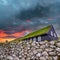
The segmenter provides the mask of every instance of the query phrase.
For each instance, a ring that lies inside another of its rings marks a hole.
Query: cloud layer
[[[56,28],[58,31],[60,29],[59,24],[60,26],[60,0],[0,0],[0,30],[3,30],[5,32],[3,33],[9,34],[13,34],[26,30],[30,30],[39,29],[41,25],[42,26],[48,25],[51,24],[52,24],[57,27]]]

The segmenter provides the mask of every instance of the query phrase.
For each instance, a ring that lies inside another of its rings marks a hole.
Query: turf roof
[[[48,33],[48,32],[50,29],[52,25],[50,25],[48,26],[43,28],[33,32],[27,35],[22,38],[23,40],[26,39],[33,37],[40,35],[42,35]]]

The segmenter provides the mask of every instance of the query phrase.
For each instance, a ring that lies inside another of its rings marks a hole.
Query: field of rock
[[[49,41],[51,42],[45,41],[40,42],[30,41],[22,41],[18,43],[13,43],[0,45],[0,60],[60,60],[59,58],[60,56],[60,40],[56,40],[58,41]]]

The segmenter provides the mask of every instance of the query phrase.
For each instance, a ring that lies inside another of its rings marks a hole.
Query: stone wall
[[[58,57],[60,57],[60,40],[56,41],[49,41],[51,42],[45,41],[40,42],[30,41],[26,42],[28,41],[22,41],[16,44],[17,43],[12,43],[3,45],[3,47],[1,44],[0,49],[0,60],[58,60]]]

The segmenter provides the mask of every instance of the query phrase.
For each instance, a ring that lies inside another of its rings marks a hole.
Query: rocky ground
[[[58,58],[60,55],[60,41],[59,40],[57,41],[52,41],[48,42],[46,41],[38,42],[32,41],[34,42],[30,41],[26,42],[28,41],[22,41],[16,44],[17,43],[13,43],[2,45],[4,46],[0,45],[0,60],[58,60]],[[59,58],[59,60],[60,60],[60,59]]]

